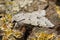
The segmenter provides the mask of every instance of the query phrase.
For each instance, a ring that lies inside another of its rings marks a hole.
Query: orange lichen
[[[20,38],[22,35],[23,34],[19,31],[14,31],[14,34],[13,34],[16,38]]]
[[[7,29],[7,25],[5,24],[3,24],[1,28],[4,30],[6,30]]]
[[[58,6],[56,6],[56,9],[57,13],[59,16],[60,18],[60,7]]]
[[[54,33],[50,34],[49,34],[45,32],[40,32],[42,33],[37,33],[36,36],[36,38],[30,38],[32,39],[43,40],[47,40],[51,39],[52,40],[55,36],[55,34]]]
[[[8,30],[5,30],[4,34],[5,32],[5,36],[10,37],[8,36],[12,35],[13,31],[10,29],[6,29]]]
[[[9,39],[5,36],[3,36],[2,40],[7,40]]]

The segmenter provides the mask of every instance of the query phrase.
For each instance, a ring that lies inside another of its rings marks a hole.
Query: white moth
[[[40,10],[36,11],[35,11],[31,13],[25,13],[21,12],[23,13],[18,13],[18,14],[13,16],[13,20],[19,21],[20,23],[24,23],[33,25],[37,26],[38,25],[44,27],[53,27],[55,25],[53,24],[45,17],[46,13],[46,11],[44,10],[38,11]]]

